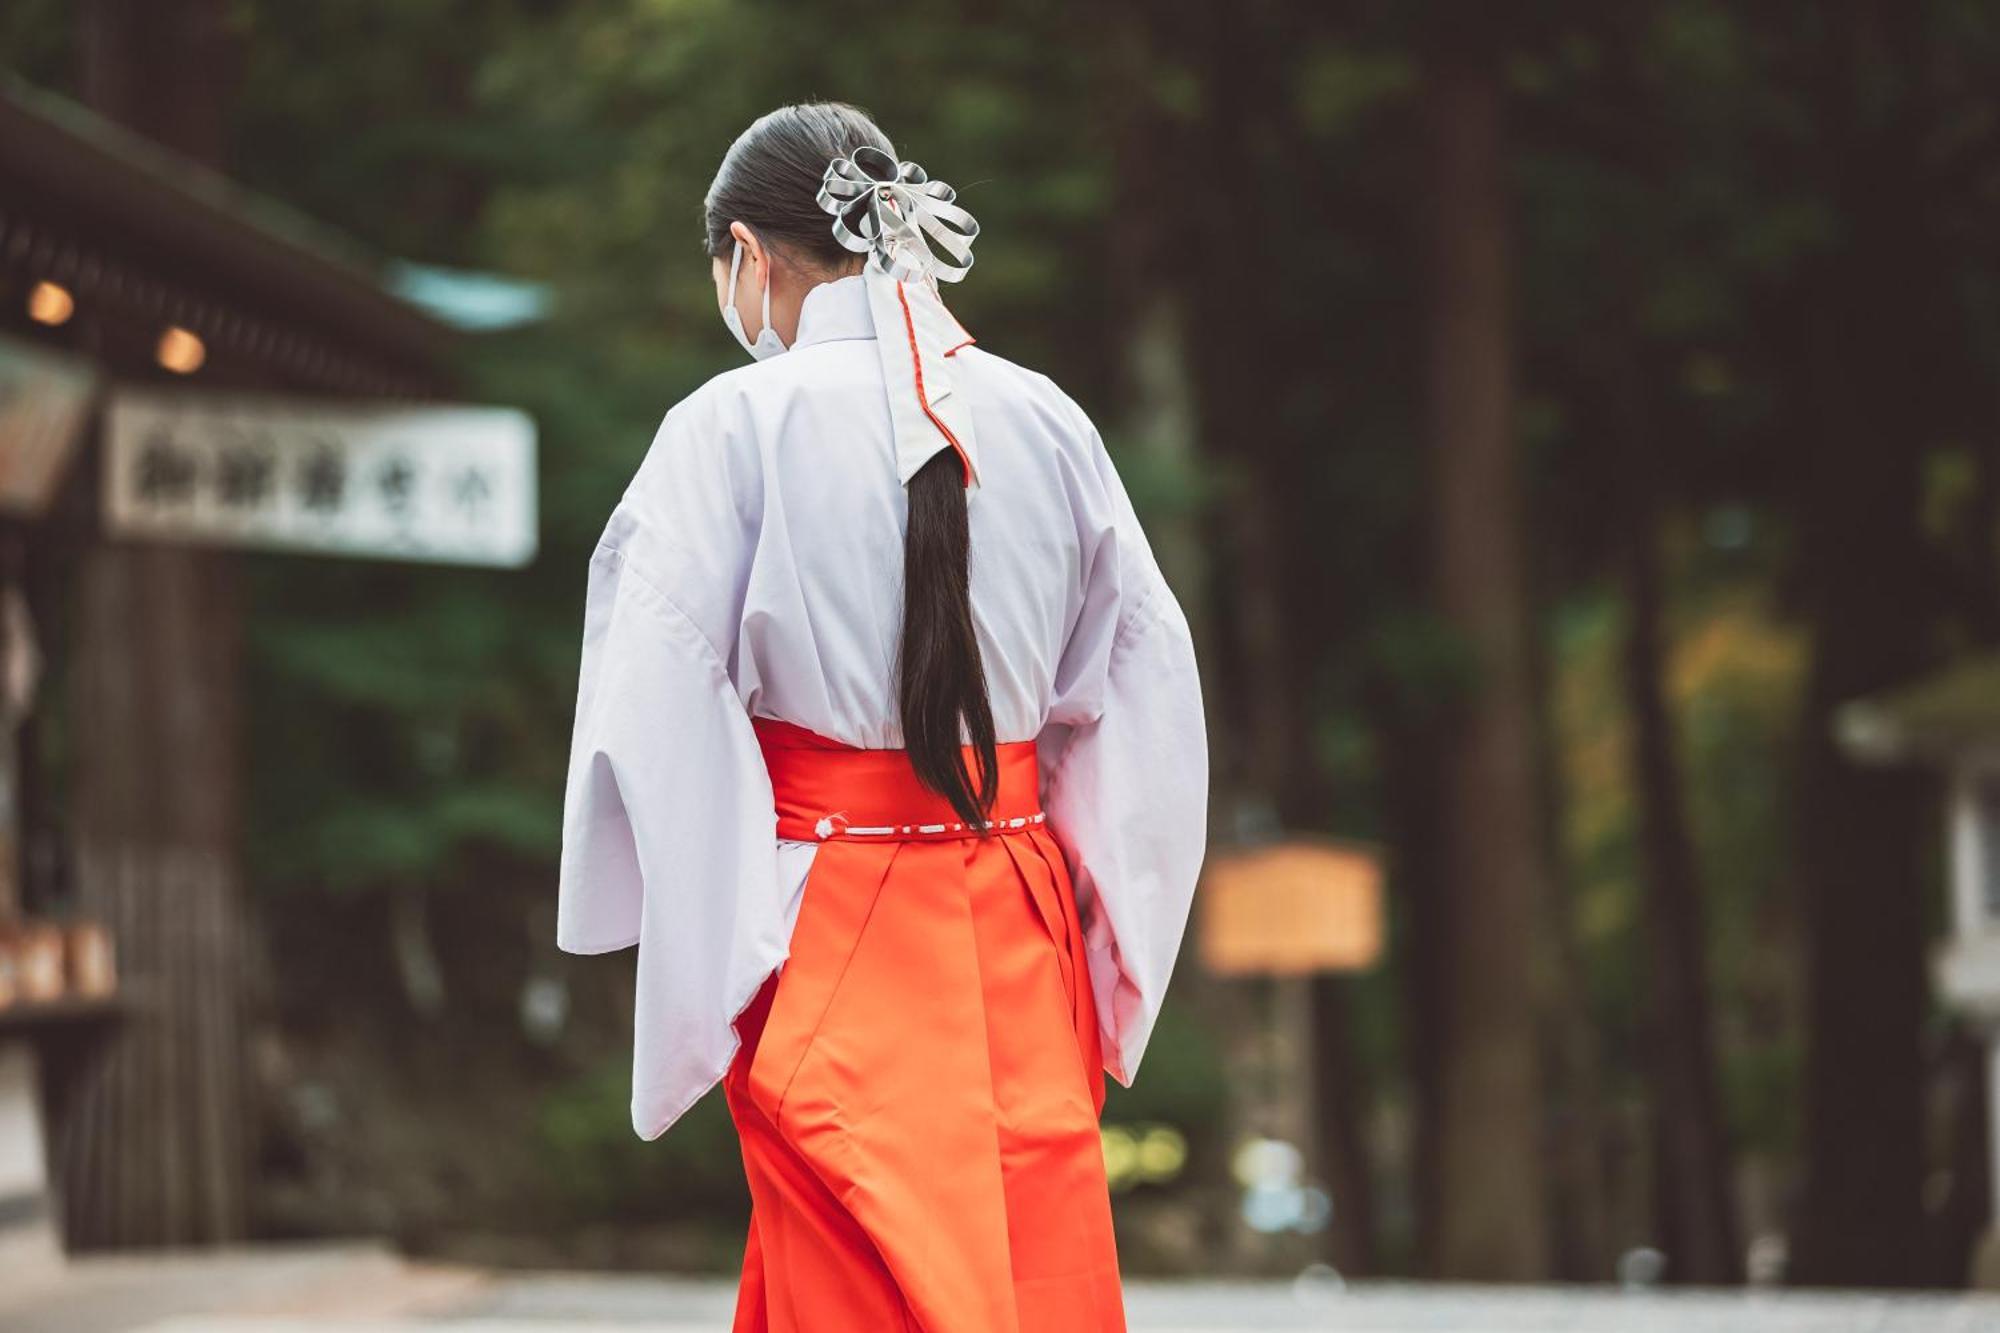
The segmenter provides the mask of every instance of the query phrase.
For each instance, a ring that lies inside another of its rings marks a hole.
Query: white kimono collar
[[[969,403],[956,386],[951,357],[974,340],[944,305],[931,283],[898,281],[872,264],[862,273],[817,286],[808,293],[801,308],[795,347],[826,341],[871,337],[876,340],[888,395],[899,483],[905,484],[942,449],[953,448],[958,452],[968,488],[979,485],[975,431]]]

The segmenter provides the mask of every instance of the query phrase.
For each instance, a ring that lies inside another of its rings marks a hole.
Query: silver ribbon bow
[[[834,218],[832,232],[843,247],[852,252],[871,254],[875,265],[900,281],[934,280],[959,282],[972,267],[971,245],[980,228],[971,214],[955,203],[955,190],[944,182],[931,180],[919,164],[898,161],[878,148],[862,146],[849,157],[836,157],[827,167],[816,202]]]

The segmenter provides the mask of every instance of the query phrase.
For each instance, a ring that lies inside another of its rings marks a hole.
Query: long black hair
[[[995,729],[970,605],[969,582],[969,526],[964,478],[956,449],[944,448],[915,473],[907,487],[903,620],[898,658],[899,709],[906,753],[921,783],[947,800],[966,823],[982,826],[997,794],[998,776]],[[731,254],[730,223],[740,220],[789,263],[811,272],[837,273],[857,259],[834,239],[830,218],[815,201],[828,162],[867,145],[894,156],[893,144],[864,112],[844,103],[816,103],[781,107],[754,122],[727,151],[704,202],[708,255],[723,259]]]

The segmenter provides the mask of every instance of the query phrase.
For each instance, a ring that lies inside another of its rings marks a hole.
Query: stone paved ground
[[[587,1274],[506,1274],[409,1264],[376,1247],[273,1247],[207,1256],[95,1261],[33,1271],[0,1271],[0,1333],[545,1333],[588,1328],[620,1333],[719,1333],[727,1328],[733,1293],[727,1283]],[[1288,1330],[1325,1330],[1329,1333],[1953,1333],[2000,1333],[2000,1296],[1908,1296],[1832,1293],[1627,1295],[1604,1289],[1510,1289],[1363,1285],[1343,1291],[1327,1284],[1133,1283],[1127,1292],[1133,1333],[1283,1333]]]
[[[1278,1283],[1132,1283],[1127,1290],[1132,1333],[1271,1333],[1281,1330],[1325,1330],[1329,1333],[1663,1333],[1864,1333],[2000,1333],[2000,1297],[1896,1297],[1844,1294],[1628,1296],[1614,1291],[1375,1285],[1340,1290]],[[546,1321],[567,1327],[610,1324],[623,1329],[726,1329],[730,1303],[728,1287],[687,1286],[646,1279],[544,1276],[509,1280],[487,1289],[472,1303],[482,1324],[478,1333],[545,1328]]]

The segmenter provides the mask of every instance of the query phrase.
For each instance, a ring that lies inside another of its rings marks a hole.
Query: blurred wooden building
[[[3,739],[19,759],[6,803],[16,829],[0,920],[47,913],[100,924],[116,951],[117,991],[43,1012],[19,1005],[0,1017],[0,1050],[38,1051],[54,1214],[70,1248],[215,1243],[243,1235],[253,1127],[247,1114],[242,994],[246,948],[240,867],[239,558],[222,543],[133,540],[107,529],[107,414],[114,391],[258,397],[314,404],[413,404],[449,393],[455,330],[387,292],[368,260],[327,230],[211,172],[217,119],[203,61],[174,46],[207,39],[176,5],[85,5],[85,108],[0,81],[0,583],[22,614],[0,616],[0,694],[12,701],[13,670],[40,657],[49,667],[36,704],[15,709]],[[162,447],[135,463],[136,486],[170,496],[197,483],[191,463]],[[250,457],[225,486],[277,488],[287,476]]]
[[[1848,702],[1836,715],[1837,738],[1848,756],[1865,763],[1922,766],[1941,773],[1946,789],[1943,828],[1948,894],[1948,936],[1934,948],[1933,976],[1939,997],[1984,1047],[1985,1165],[1983,1199],[1985,1225],[1967,1273],[1972,1286],[2000,1290],[2000,656],[1970,659],[1885,695]]]

